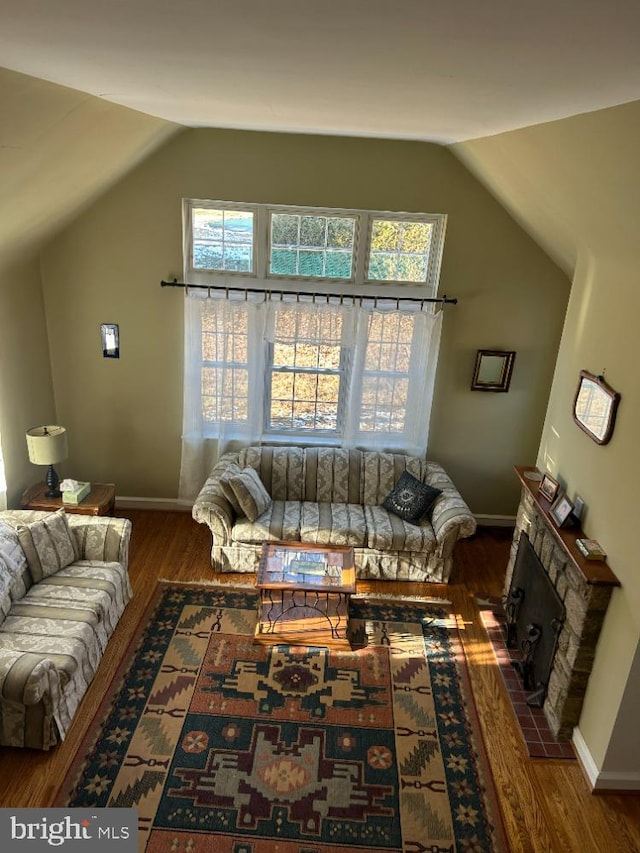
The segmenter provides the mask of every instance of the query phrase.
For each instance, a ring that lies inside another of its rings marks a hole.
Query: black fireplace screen
[[[510,589],[505,602],[507,645],[520,650],[520,659],[513,664],[521,676],[525,690],[532,691],[526,701],[530,706],[543,707],[560,631],[565,617],[565,608],[545,569],[533,548],[526,534],[521,533]]]

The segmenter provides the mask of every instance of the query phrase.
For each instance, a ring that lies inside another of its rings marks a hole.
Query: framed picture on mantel
[[[539,488],[539,494],[551,502],[553,502],[557,495],[559,488],[559,483],[553,478],[549,474],[545,474],[542,478]]]
[[[561,495],[552,505],[549,512],[551,517],[559,528],[567,525],[570,521],[573,508],[573,504],[565,495]]]

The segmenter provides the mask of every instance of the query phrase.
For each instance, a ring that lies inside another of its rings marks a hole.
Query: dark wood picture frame
[[[544,474],[540,483],[539,490],[539,494],[552,503],[553,503],[558,494],[559,484],[555,479],[548,474]]]
[[[620,396],[604,379],[603,375],[596,375],[582,369],[580,376],[573,407],[573,417],[576,424],[595,442],[600,445],[606,445],[610,440],[613,432]]]
[[[474,371],[471,386],[471,390],[502,392],[507,392],[510,384],[516,352],[514,351],[492,350],[477,350]]]

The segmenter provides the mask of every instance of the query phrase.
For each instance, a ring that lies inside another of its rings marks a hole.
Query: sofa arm
[[[47,749],[58,742],[58,735],[54,709],[59,705],[61,693],[60,676],[53,661],[38,653],[29,653],[0,648],[0,741],[1,745]],[[29,713],[28,709],[40,706],[40,713]]]
[[[125,518],[68,514],[67,519],[71,530],[77,541],[80,551],[80,559],[120,563],[127,569],[130,538],[132,526],[130,520]]]
[[[223,492],[220,482],[220,477],[228,468],[230,462],[237,462],[238,453],[229,453],[221,456],[195,500],[192,510],[192,516],[197,522],[207,524],[211,531],[214,538],[219,545],[226,544],[231,541],[231,533],[235,517],[233,509]]]
[[[465,538],[474,534],[477,526],[475,518],[449,476],[440,464],[428,461],[427,468],[426,481],[429,485],[441,489],[442,493],[435,502],[432,514],[431,523],[439,545],[448,540],[453,540],[453,544],[460,538]]]
[[[437,541],[442,544],[457,528],[456,539],[468,537],[474,534],[476,530],[476,520],[465,502],[455,488],[444,489],[435,503],[432,514],[431,522]]]

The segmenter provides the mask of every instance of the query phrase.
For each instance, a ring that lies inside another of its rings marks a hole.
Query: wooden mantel
[[[539,493],[540,480],[533,480],[525,476],[527,472],[533,472],[540,473],[535,466],[515,466],[516,473],[523,487],[527,490],[540,513],[545,519],[555,539],[569,557],[587,584],[606,586],[620,586],[620,582],[609,566],[606,561],[585,560],[575,543],[577,538],[587,538],[579,525],[559,528],[550,515],[551,502]]]

